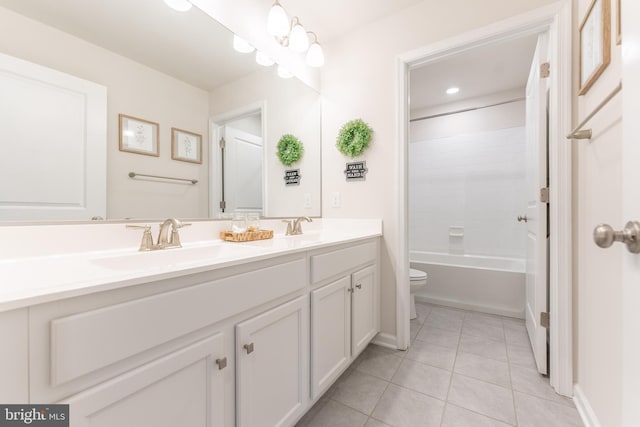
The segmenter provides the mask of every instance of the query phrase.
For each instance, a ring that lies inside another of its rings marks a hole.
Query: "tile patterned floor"
[[[411,348],[407,351],[396,351],[371,344],[362,354],[298,423],[297,427],[378,427],[382,426],[407,427],[428,426],[455,427],[561,427],[584,426],[571,400],[557,395],[550,386],[547,379],[537,373],[523,320],[513,319],[425,304],[417,304],[418,319],[411,322]]]

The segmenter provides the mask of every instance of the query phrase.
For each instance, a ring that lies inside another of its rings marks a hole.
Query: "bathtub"
[[[410,251],[410,259],[411,267],[427,272],[428,276],[427,285],[415,298],[417,302],[425,302],[524,319],[525,307],[525,282],[526,264],[524,259],[493,257],[474,255],[467,255],[414,251]]]

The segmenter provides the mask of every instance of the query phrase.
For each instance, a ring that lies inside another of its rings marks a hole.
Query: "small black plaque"
[[[346,168],[344,172],[346,176],[346,181],[362,181],[366,179],[366,175],[368,171],[365,161],[361,161],[357,162],[346,163]]]
[[[286,187],[287,186],[296,185],[300,185],[301,176],[300,173],[300,169],[295,169],[293,170],[286,170],[285,173],[284,178]]]

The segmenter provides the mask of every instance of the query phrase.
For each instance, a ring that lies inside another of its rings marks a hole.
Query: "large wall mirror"
[[[321,187],[320,94],[295,78],[280,78],[275,67],[257,65],[254,52],[244,54],[233,50],[234,34],[196,7],[186,12],[173,11],[161,0],[0,0],[0,26],[7,37],[0,38],[0,52],[6,61],[14,58],[106,87],[105,150],[106,165],[101,172],[106,202],[103,210],[105,219],[218,218],[223,211],[258,211],[265,217],[300,216],[319,216]],[[15,90],[19,102],[0,99],[0,140],[4,161],[0,173],[0,221],[92,219],[88,217],[64,217],[62,208],[52,201],[53,215],[38,204],[62,188],[71,199],[93,195],[93,189],[73,176],[95,172],[86,160],[87,154],[81,145],[69,153],[60,154],[73,143],[63,120],[38,117],[17,125],[11,112],[21,108],[35,114],[50,101],[39,98],[37,90],[26,96]],[[304,143],[303,159],[288,168],[282,165],[277,158],[277,143],[283,134],[294,134]],[[77,117],[87,114],[81,105],[74,109],[72,95],[69,106],[56,100],[56,115]],[[0,87],[19,88],[14,82],[14,73],[0,67]],[[298,185],[286,185],[285,173],[297,168],[301,177]],[[39,134],[26,142],[20,139],[26,129],[39,129]],[[11,207],[22,203],[28,206],[23,217]],[[148,139],[149,145],[137,144],[135,132]],[[26,194],[44,192],[30,201]],[[85,141],[88,131],[76,137]],[[180,181],[153,176],[186,179]]]

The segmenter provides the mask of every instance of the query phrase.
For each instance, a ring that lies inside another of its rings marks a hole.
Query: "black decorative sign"
[[[295,185],[299,185],[301,180],[300,169],[296,169],[292,170],[286,170],[285,173],[284,177],[285,183],[286,186]]]
[[[358,162],[352,162],[346,164],[346,168],[344,172],[346,176],[346,181],[362,181],[366,179],[366,174],[368,171],[365,160]]]

